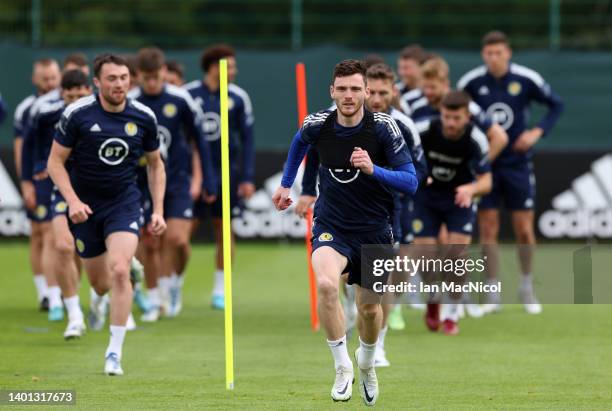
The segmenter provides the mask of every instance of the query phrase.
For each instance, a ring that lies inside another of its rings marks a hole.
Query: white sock
[[[178,273],[174,281],[175,287],[182,288],[184,283],[184,274],[182,273]]]
[[[533,287],[533,278],[531,273],[529,273],[521,275],[520,286],[521,290],[531,290]]]
[[[69,322],[83,322],[83,314],[80,305],[79,297],[78,294],[72,297],[64,298],[64,303],[68,314],[68,318]]]
[[[378,349],[384,350],[385,339],[388,328],[388,327],[386,324],[380,331],[379,336],[378,343],[377,345]]]
[[[61,290],[59,286],[50,286],[52,287],[48,287],[49,303],[49,307],[52,308],[58,307],[62,307],[61,292]]]
[[[127,326],[110,325],[110,340],[105,354],[105,358],[110,353],[115,353],[121,360],[122,352],[122,347],[127,329]]]
[[[440,318],[442,321],[446,320],[450,320],[454,322],[459,322],[459,305],[456,303],[447,303],[440,306]]]
[[[42,301],[43,298],[48,297],[48,291],[46,279],[44,275],[42,274],[35,274],[33,277],[34,282],[37,292],[38,302]]]
[[[334,341],[326,340],[329,346],[333,356],[336,370],[341,365],[347,368],[352,369],[352,363],[349,356],[347,348],[346,335],[345,335],[338,340]]]
[[[156,286],[155,288],[149,288],[147,292],[148,294],[149,300],[152,306],[155,307],[159,307],[161,304],[159,290]]]
[[[214,280],[213,295],[216,296],[224,296],[224,271],[222,270],[215,270],[214,275]]]
[[[169,277],[160,277],[158,280],[158,288],[160,289],[160,293],[163,295],[168,295],[171,284],[171,278]]]
[[[378,341],[372,344],[365,344],[359,337],[360,348],[358,357],[357,362],[358,360],[358,367],[361,369],[366,369],[370,368],[374,366],[375,352]]]
[[[352,285],[348,285],[347,283],[346,288],[346,294],[345,296],[347,300],[347,303],[355,303],[356,295],[355,287]]]
[[[170,278],[170,282],[172,287],[176,287],[177,285],[177,277],[178,279],[177,273],[173,272],[172,272],[169,278]]]

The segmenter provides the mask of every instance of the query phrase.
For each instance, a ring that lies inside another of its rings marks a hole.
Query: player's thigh
[[[330,246],[322,246],[314,250],[312,256],[312,264],[316,275],[318,286],[338,287],[340,276],[342,274],[348,263],[347,257],[346,257]]]
[[[472,239],[471,235],[455,232],[449,232],[448,237],[449,243],[448,243],[451,247],[454,245],[468,245],[471,243],[471,239]]]
[[[53,218],[52,223],[52,231],[54,239],[55,248],[57,252],[64,253],[74,253],[75,248],[74,245],[74,241],[71,231],[70,233],[67,217],[64,215],[58,215]]]
[[[480,239],[480,242],[484,244],[493,244],[497,243],[497,238],[498,238],[500,222],[499,209],[493,208],[488,209],[479,209],[477,215]]]

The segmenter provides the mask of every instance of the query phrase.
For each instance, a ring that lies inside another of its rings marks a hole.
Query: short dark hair
[[[505,33],[501,31],[490,31],[483,36],[482,41],[482,47],[489,45],[500,44],[504,44],[510,46],[509,40]]]
[[[138,51],[137,58],[136,66],[137,70],[145,72],[152,72],[160,70],[165,64],[165,56],[163,52],[160,48],[154,47],[145,47],[147,48],[142,48]]]
[[[466,92],[462,90],[452,90],[446,94],[442,100],[442,106],[447,109],[452,110],[457,110],[463,108],[469,109],[468,108],[471,101],[470,95]]]
[[[180,78],[184,78],[184,68],[183,64],[176,60],[170,60],[166,62],[167,69],[168,71],[176,73]]]
[[[94,75],[98,79],[102,68],[104,64],[113,64],[126,66],[129,70],[129,66],[125,58],[116,54],[108,53],[104,53],[95,57],[93,65]]]
[[[426,53],[424,49],[418,44],[413,44],[403,48],[400,53],[400,59],[405,60],[413,60],[420,64],[422,64],[425,59]]]
[[[365,56],[364,61],[366,68],[370,69],[369,68],[377,64],[383,63],[384,65],[385,61],[384,59],[381,55],[377,54],[369,54]]]
[[[203,72],[207,72],[210,67],[214,64],[218,64],[219,60],[228,57],[235,57],[235,51],[233,47],[229,45],[225,44],[215,44],[205,49],[202,54],[200,62],[200,65]]]
[[[361,74],[364,78],[364,82],[367,70],[364,62],[360,60],[350,59],[346,59],[338,63],[334,68],[332,78],[332,85],[337,77],[345,77],[350,76],[354,74]]]
[[[75,88],[79,88],[84,86],[88,86],[88,79],[86,75],[82,71],[78,69],[67,70],[62,76],[61,83],[61,89],[67,90]]]
[[[395,74],[391,68],[391,67],[386,64],[382,63],[377,64],[373,65],[367,69],[366,76],[367,79],[371,79],[386,80],[393,82],[395,81]]]
[[[65,57],[63,64],[64,67],[68,64],[72,63],[79,67],[82,67],[87,66],[88,63],[87,58],[85,54],[80,52],[74,52],[76,53],[72,53]]]
[[[122,56],[125,60],[130,73],[130,76],[135,77],[136,75],[137,59],[138,61],[137,55],[133,54],[123,54]]]

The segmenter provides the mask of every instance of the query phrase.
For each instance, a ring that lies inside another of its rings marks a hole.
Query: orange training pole
[[[315,277],[311,261],[312,246],[311,246],[313,211],[309,210],[306,216],[307,231],[306,232],[305,241],[307,252],[308,273],[309,277],[310,295],[311,323],[311,327],[313,331],[319,330],[319,320],[317,310],[317,290]],[[307,101],[305,65],[299,62],[296,66],[296,80],[297,96],[298,118],[298,127],[302,125],[304,118],[308,115]]]

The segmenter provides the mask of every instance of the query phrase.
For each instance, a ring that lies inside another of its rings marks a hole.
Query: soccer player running
[[[506,130],[509,137],[509,144],[501,153],[493,165],[493,191],[483,198],[479,205],[478,222],[483,253],[487,258],[487,275],[490,282],[497,282],[499,254],[497,247],[499,228],[499,211],[502,201],[511,214],[512,224],[517,245],[522,275],[519,290],[519,297],[527,313],[538,314],[543,310],[533,290],[533,247],[536,241],[534,227],[535,180],[532,161],[532,147],[551,130],[563,110],[563,103],[541,76],[533,70],[511,62],[512,52],[508,38],[503,32],[493,31],[483,37],[481,54],[485,64],[466,73],[458,82],[458,89],[464,89],[493,120]],[[547,106],[549,110],[534,128],[528,129],[529,107],[533,101]],[[501,310],[499,295],[488,294],[489,304],[484,306],[488,312]]]
[[[418,184],[407,145],[394,120],[386,113],[372,113],[364,109],[364,101],[369,95],[365,77],[366,69],[362,61],[344,60],[335,66],[329,93],[337,106],[337,110],[328,110],[309,115],[292,141],[281,185],[273,196],[273,203],[278,210],[284,210],[292,204],[289,194],[299,166],[310,144],[316,148],[321,162],[320,173],[320,195],[316,202],[312,260],[319,292],[319,313],[334,360],[336,378],[330,394],[335,401],[348,401],[352,396],[353,364],[348,354],[343,312],[339,300],[340,275],[348,271],[348,283],[361,285],[357,289],[358,321],[360,346],[355,353],[359,374],[359,391],[365,403],[370,406],[376,402],[379,392],[374,363],[375,352],[381,326],[382,311],[379,303],[372,304],[363,300],[365,293],[371,290],[371,278],[361,275],[361,245],[366,244],[394,244],[390,224],[394,208],[393,190],[414,194]]]
[[[369,67],[366,72],[366,78],[369,94],[365,101],[366,109],[374,113],[386,113],[395,121],[408,147],[416,172],[417,178],[420,184],[426,178],[428,173],[419,134],[412,120],[400,111],[393,107],[395,75],[389,65],[379,63]],[[311,147],[308,152],[307,160],[302,182],[302,193],[296,206],[296,213],[303,217],[316,199],[316,184],[319,159],[315,148]],[[410,224],[413,216],[407,216],[408,224],[400,221],[402,216],[401,197],[404,193],[394,192],[393,233],[396,242],[407,244],[411,242]],[[387,319],[395,304],[383,303],[382,308],[382,325],[375,354],[375,367],[382,367],[389,366],[384,347],[385,339],[388,327]],[[345,304],[344,311],[346,322],[347,335],[352,331],[351,327],[355,325],[349,321],[351,311]],[[352,304],[356,303],[353,298]]]
[[[55,280],[59,284],[68,315],[68,324],[63,337],[67,339],[80,337],[86,329],[78,295],[79,273],[75,258],[74,240],[69,230],[66,214],[67,205],[59,192],[51,190],[45,193],[45,197],[40,196],[36,199],[40,207],[45,207],[51,218],[51,234],[44,237],[44,247],[50,251],[44,255],[49,259],[46,263]],[[87,76],[81,70],[70,70],[63,74],[61,82],[61,101],[49,101],[43,104],[31,120],[23,141],[22,185],[32,185],[38,182],[52,183],[47,172],[47,163],[57,124],[65,107],[80,98],[91,94]],[[49,320],[63,320],[63,309],[58,293],[51,293]]]
[[[150,229],[155,235],[161,235],[166,227],[163,215],[165,179],[164,165],[159,152],[159,142],[156,117],[150,109],[137,101],[126,98],[130,80],[126,60],[114,54],[103,54],[96,57],[94,64],[94,83],[98,90],[96,94],[76,101],[65,109],[59,122],[48,163],[48,172],[67,202],[71,231],[75,240],[75,244],[98,300],[110,290],[110,341],[105,354],[105,373],[109,375],[122,375],[121,358],[126,326],[132,303],[132,287],[130,281],[130,264],[137,247],[141,214],[140,195],[135,178],[137,163],[144,151],[147,159],[149,183],[153,204]],[[65,166],[69,157],[71,162],[69,174]]]
[[[60,290],[53,278],[50,268],[43,266],[43,257],[47,252],[44,248],[44,237],[50,235],[49,215],[46,209],[37,209],[36,198],[37,194],[42,196],[53,187],[52,186],[36,183],[31,186],[22,187],[22,194],[27,211],[27,215],[31,222],[30,245],[30,262],[33,273],[33,277],[37,292],[38,300],[41,310],[49,310],[49,294],[50,288],[55,300],[61,305]],[[22,149],[25,130],[29,122],[30,109],[37,98],[57,88],[62,80],[58,62],[52,59],[44,58],[36,61],[33,67],[32,82],[36,89],[36,93],[28,96],[17,105],[14,115],[14,158],[17,177],[21,176]],[[48,280],[45,276],[49,276]]]
[[[164,304],[164,314],[172,318],[180,313],[182,306],[182,287],[184,280],[184,274],[191,251],[190,240],[191,220],[193,216],[193,200],[190,193],[191,181],[191,141],[195,142],[200,155],[205,187],[200,190],[204,196],[204,201],[209,204],[216,200],[217,186],[217,177],[214,173],[209,146],[203,135],[202,126],[203,115],[200,108],[194,101],[186,90],[166,83],[165,55],[159,48],[143,48],[138,52],[136,70],[140,86],[129,93],[129,97],[133,98],[150,108],[157,117],[160,136],[160,150],[166,165],[167,182],[164,200],[164,209],[167,228],[162,237],[161,252],[161,275],[159,282],[162,299],[156,287],[148,288],[152,309],[142,317],[146,321],[155,321],[159,318],[161,302],[169,297],[169,304]],[[148,284],[155,283],[157,279],[150,279]]]
[[[205,78],[188,83],[185,87],[194,99],[202,108],[204,114],[203,127],[205,137],[211,147],[213,165],[217,175],[221,176],[220,105],[219,80],[219,59],[227,59],[228,73],[228,88],[230,172],[230,191],[232,213],[239,207],[239,199],[249,199],[255,192],[254,177],[255,168],[254,127],[253,111],[251,101],[246,91],[234,84],[237,68],[234,48],[219,43],[206,49],[201,57],[201,66]],[[209,213],[212,218],[216,248],[216,266],[212,296],[212,308],[221,310],[225,308],[224,294],[222,207],[221,195],[215,202],[209,205],[202,201],[196,203],[194,213],[194,231],[201,220]],[[232,244],[234,244],[234,236],[232,232]],[[219,185],[218,193],[222,192]]]
[[[469,109],[470,97],[464,91],[450,91],[444,97],[441,104],[441,115],[415,124],[419,130],[428,167],[431,183],[419,189],[415,198],[415,218],[413,225],[416,245],[433,246],[437,244],[440,227],[444,223],[448,230],[448,242],[449,246],[470,244],[476,212],[475,198],[491,191],[492,181],[488,156],[489,146],[486,137],[482,131],[471,122]],[[458,300],[443,295],[445,311],[443,321],[443,330],[445,334],[452,335],[459,333],[458,322]],[[439,304],[429,304],[425,319],[429,330],[436,331],[440,328]],[[426,276],[433,273],[422,273]]]

